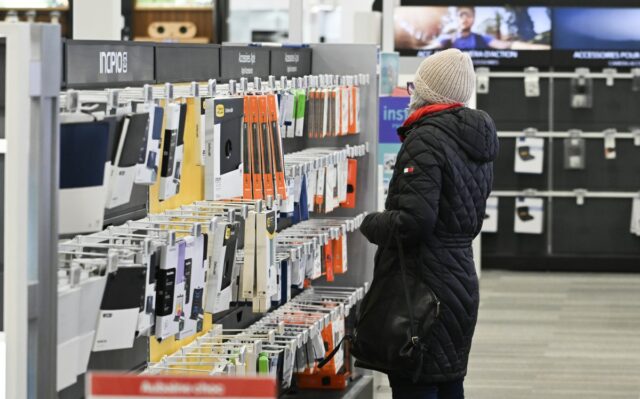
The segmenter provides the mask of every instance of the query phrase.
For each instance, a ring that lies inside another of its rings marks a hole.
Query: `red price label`
[[[251,399],[276,398],[277,391],[275,379],[263,377],[202,377],[155,375],[137,375],[105,373],[90,373],[87,375],[86,394],[87,399],[107,399],[152,398],[172,399],[185,398],[247,398]]]

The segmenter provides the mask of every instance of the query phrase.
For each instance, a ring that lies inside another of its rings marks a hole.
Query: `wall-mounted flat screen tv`
[[[394,9],[394,38],[396,51],[405,56],[427,56],[438,50],[454,48],[469,52],[476,65],[517,67],[534,66],[548,66],[550,62],[552,27],[551,9],[546,7],[505,6],[401,6]]]
[[[554,50],[553,60],[555,66],[618,67],[640,67],[640,8],[619,8],[555,7],[553,15],[554,32],[552,41]]]

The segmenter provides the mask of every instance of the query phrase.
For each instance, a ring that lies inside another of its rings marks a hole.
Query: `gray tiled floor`
[[[484,272],[481,281],[481,310],[473,347],[466,387],[470,399],[532,398],[572,398],[591,399],[617,398],[640,399],[640,275],[529,273]]]
[[[640,399],[640,275],[599,274],[517,273],[489,271],[483,273],[481,283],[481,309],[466,384],[467,399],[574,399]],[[377,398],[390,398],[388,388],[380,387]]]

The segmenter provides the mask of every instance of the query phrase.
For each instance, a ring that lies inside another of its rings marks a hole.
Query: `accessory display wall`
[[[371,167],[375,162],[375,137],[377,133],[377,90],[376,73],[377,51],[374,45],[313,45],[313,64],[309,63],[310,70],[302,70],[300,74],[350,74],[365,73],[371,76],[371,84],[364,85],[361,95],[363,106],[361,133],[353,136],[322,139],[299,138],[285,141],[285,154],[309,147],[338,147],[368,143],[372,145],[368,155],[360,159],[361,165],[358,170],[358,195],[355,209],[337,210],[335,216],[350,216],[376,208],[376,197],[365,193],[373,192],[376,185],[376,168]],[[166,201],[158,202],[158,186],[140,186],[141,193],[133,192],[129,203],[105,213],[105,225],[117,225],[129,220],[143,217],[148,212],[158,212],[203,199],[202,168],[195,165],[197,154],[186,148],[182,176],[183,187],[179,194]],[[163,355],[174,353],[179,347],[177,340],[167,339],[158,344],[148,337],[135,338],[134,347],[130,349],[91,353],[89,370],[103,369],[107,370],[134,371],[144,366],[149,360],[156,361]],[[337,276],[334,284],[360,286],[371,279],[373,272],[373,248],[359,234],[353,234],[348,244],[350,272],[343,276]],[[250,307],[240,306],[229,311],[213,315],[213,320],[227,328],[245,328],[257,320]],[[84,376],[80,376],[75,384],[58,393],[60,398],[78,398],[84,395]],[[194,68],[195,76],[184,70],[182,76],[175,75],[176,71],[169,71],[175,82],[186,82],[200,78],[201,68]],[[185,142],[195,142],[195,129],[188,123],[185,135]],[[103,89],[106,85],[101,82],[93,87],[87,81],[77,87],[83,89]],[[156,84],[163,80],[156,56],[155,75]],[[311,49],[301,49],[303,53],[310,55]],[[118,81],[113,87],[123,86]],[[166,46],[166,50],[177,46]],[[195,119],[187,116],[188,121]],[[245,51],[253,51],[252,47]]]
[[[629,233],[632,200],[628,199],[605,198],[586,198],[583,205],[578,205],[575,198],[558,198],[553,196],[545,199],[544,231],[542,235],[522,235],[513,232],[514,197],[499,198],[498,232],[483,234],[483,266],[516,269],[600,271],[640,271],[640,238]],[[634,126],[640,126],[640,117],[635,106],[640,100],[640,92],[633,92],[631,79],[615,79],[613,86],[607,86],[605,79],[593,78],[593,107],[578,109],[571,107],[571,79],[557,76],[549,78],[540,78],[540,97],[525,97],[523,78],[490,77],[490,93],[477,95],[477,107],[487,112],[494,118],[498,131],[523,131],[530,127],[540,131],[561,132],[577,129],[587,132],[601,132],[607,129],[615,129],[619,132],[629,132]],[[514,159],[516,138],[504,138],[500,139],[501,150],[495,167],[494,190],[517,191],[532,189],[540,191],[570,191],[577,190],[616,192],[640,192],[640,150],[631,139],[616,139],[617,159],[605,160],[603,138],[585,138],[586,167],[582,170],[568,170],[564,168],[564,144],[562,138],[545,138],[544,174],[538,175],[518,174],[514,172]]]

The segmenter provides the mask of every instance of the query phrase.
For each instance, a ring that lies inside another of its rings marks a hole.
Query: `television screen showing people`
[[[434,50],[456,48],[464,51],[477,50],[551,50],[551,9],[547,7],[510,7],[436,6],[405,6],[395,8],[394,20],[395,47],[397,51],[410,50]]]

